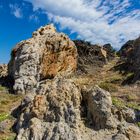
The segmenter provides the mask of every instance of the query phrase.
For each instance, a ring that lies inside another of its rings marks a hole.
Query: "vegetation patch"
[[[137,122],[138,127],[140,127],[140,122]]]
[[[1,122],[9,118],[9,114],[3,113],[1,114],[0,115],[0,122]]]
[[[117,86],[111,83],[105,82],[101,82],[99,85],[99,87],[109,92],[117,92],[118,90]]]
[[[117,107],[120,108],[124,108],[125,107],[125,103],[120,99],[116,97],[112,97],[112,104]]]
[[[125,107],[131,108],[135,110],[140,110],[140,107],[137,103],[133,102],[126,102],[122,100],[121,99],[116,97],[112,97],[112,104],[116,106],[117,108],[121,108],[121,109]]]
[[[128,102],[126,106],[133,109],[138,110],[140,110],[140,106],[136,103],[134,102],[130,102],[129,104]]]

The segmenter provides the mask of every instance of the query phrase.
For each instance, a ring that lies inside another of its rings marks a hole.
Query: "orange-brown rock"
[[[12,58],[9,64],[9,75],[13,78],[15,82],[14,89],[16,93],[20,93],[24,94],[30,92],[36,92],[36,86],[37,88],[39,82],[45,79],[55,78],[53,77],[62,75],[64,76],[72,73],[76,69],[77,65],[77,50],[74,43],[68,38],[65,34],[56,32],[56,30],[53,25],[48,25],[44,27],[42,27],[33,33],[33,37],[30,39],[23,41],[16,45],[11,54]]]
[[[34,117],[38,117],[38,118],[42,119],[44,114],[46,111],[47,104],[46,106],[46,100],[45,96],[41,95],[36,95],[34,98],[31,110],[31,112]]]

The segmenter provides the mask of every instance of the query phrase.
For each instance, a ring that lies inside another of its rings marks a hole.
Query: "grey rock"
[[[78,131],[78,125],[80,121],[80,106],[81,98],[79,90],[75,85],[74,83],[69,80],[63,79],[56,79],[58,78],[51,80],[47,80],[42,83],[40,83],[40,87],[39,90],[43,89],[43,91],[41,92],[37,92],[40,94],[35,96],[32,102],[28,104],[26,108],[21,114],[17,125],[17,129],[18,133],[17,140],[31,139],[30,138],[30,137],[34,140],[43,140],[41,139],[50,140],[55,140],[59,139],[66,140],[66,139],[73,140],[78,140],[81,135]],[[76,133],[78,132],[79,134]]]
[[[95,88],[91,89],[90,90],[85,92],[84,90],[84,97],[87,101],[85,102],[87,102],[88,110],[88,117],[95,129],[100,130],[98,129],[102,129],[109,128],[110,129],[115,127],[116,126],[115,122],[115,118],[113,116],[111,112],[112,102],[111,96],[110,93],[102,89],[97,86]]]
[[[114,136],[113,135],[112,140],[129,140],[125,135],[121,134],[118,134]]]
[[[62,33],[57,33],[53,25],[48,25],[44,27],[42,27],[35,32],[33,33],[33,37],[30,39],[21,42],[16,45],[11,54],[11,59],[8,65],[8,75],[14,79],[14,89],[15,93],[20,94],[36,93],[36,87],[39,82],[45,79],[51,79],[55,77],[56,76],[61,75],[65,76],[70,74],[74,71],[75,71],[77,64],[77,50],[74,43],[64,34]]]

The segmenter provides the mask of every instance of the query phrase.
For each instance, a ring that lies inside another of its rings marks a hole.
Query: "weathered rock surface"
[[[20,42],[13,50],[11,54],[11,60],[9,64],[9,75],[13,78],[15,82],[14,89],[16,93],[25,94],[30,92],[35,93],[36,87],[38,82],[42,81],[41,80],[53,78],[57,75],[67,75],[74,71],[75,71],[77,64],[77,50],[74,43],[64,34],[62,33],[57,33],[53,25],[48,25],[44,27],[42,27],[33,33],[33,37],[30,39]]]
[[[53,80],[48,80],[43,82],[40,86],[40,91],[38,91],[39,95],[36,95],[32,101],[25,108],[20,116],[17,127],[18,133],[17,140],[31,139],[32,138],[35,140],[39,140],[46,139],[44,140],[70,139],[68,140],[80,139],[81,135],[78,129],[80,121],[80,108],[81,96],[78,88],[70,80],[60,79],[55,79]]]
[[[77,48],[78,54],[78,70],[79,72],[83,72],[86,73],[90,71],[91,68],[92,70],[92,72],[94,68],[101,67],[105,64],[107,63],[107,53],[102,46],[96,45],[92,45],[91,43],[80,40],[75,40],[74,42]]]
[[[103,90],[97,86],[97,87],[94,88],[89,90],[90,91],[83,91],[83,101],[84,99],[86,103],[87,101],[87,108],[88,120],[91,120],[91,122],[94,128],[97,130],[108,128],[109,129],[114,128],[116,124],[115,124],[114,120],[115,121],[112,115],[111,111],[112,105],[112,101],[111,96],[109,92]]]
[[[26,102],[22,110],[16,127],[17,129],[17,140],[27,140],[31,139],[36,140],[56,140],[60,139],[65,140],[118,140],[124,139],[129,140],[127,139],[134,140],[139,138],[140,130],[135,126],[125,121],[123,123],[116,119],[112,113],[112,106],[111,95],[107,92],[99,88],[98,86],[89,90],[85,89],[81,93],[79,89],[71,80],[65,79],[56,78],[52,80],[46,80],[41,83],[38,92],[39,94],[34,96],[34,98],[30,100],[30,102]]]

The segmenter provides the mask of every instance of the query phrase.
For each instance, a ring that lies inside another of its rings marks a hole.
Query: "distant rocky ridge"
[[[99,45],[94,45],[89,42],[84,41],[80,40],[74,40],[74,42],[77,48],[78,54],[78,71],[84,73],[89,73],[91,69],[92,73],[97,67],[103,67],[104,65],[105,64],[110,60],[114,58],[115,54],[115,52],[110,44],[107,44],[103,46]]]
[[[13,89],[16,94],[21,94],[26,95],[20,106],[13,111],[13,114],[16,114],[17,120],[15,127],[17,135],[17,140],[139,140],[140,136],[140,130],[135,124],[138,120],[135,110],[129,108],[121,109],[113,105],[110,93],[94,85],[88,88],[86,86],[80,87],[76,84],[71,76],[74,75],[76,70],[80,71],[79,75],[85,72],[89,73],[90,71],[94,73],[90,67],[101,67],[116,55],[109,44],[104,46],[92,45],[87,42],[81,41],[71,41],[65,34],[57,32],[53,25],[48,25],[41,28],[34,32],[32,38],[21,42],[14,48],[11,54],[11,59],[8,66],[8,76],[14,80],[14,84]]]
[[[131,81],[133,82],[131,83],[133,83],[140,79],[140,37],[135,40],[131,40],[124,44],[120,50],[119,50],[118,54],[120,55],[121,59],[121,61],[123,61],[125,66],[124,69],[125,70],[130,71],[128,72],[133,72],[134,74]]]

